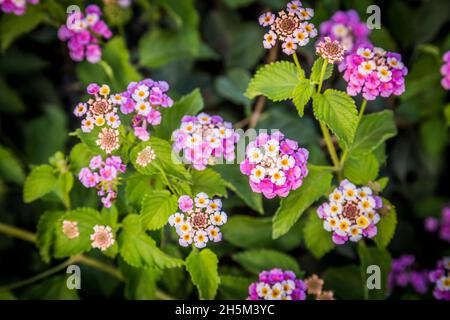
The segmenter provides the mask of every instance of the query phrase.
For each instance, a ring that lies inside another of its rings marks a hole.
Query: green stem
[[[29,242],[35,243],[37,240],[36,235],[30,232],[2,223],[0,223],[0,233],[1,233],[23,240]]]
[[[332,161],[335,169],[339,169],[339,161],[333,142],[332,142],[330,134],[327,127],[323,122],[318,122],[320,123],[320,127],[324,138]]]
[[[299,62],[298,56],[297,55],[295,51],[293,54],[293,59],[297,68],[297,70],[299,74],[299,75],[303,73],[302,70],[301,66]]]
[[[322,66],[319,80],[319,84],[318,87],[317,92],[320,93],[322,88],[323,82],[324,77],[326,69],[328,64],[328,60],[324,59],[324,62]]]
[[[165,170],[160,169],[161,175],[164,181],[169,189],[174,195],[179,196],[178,193],[172,185],[169,180],[167,176],[164,171]]]

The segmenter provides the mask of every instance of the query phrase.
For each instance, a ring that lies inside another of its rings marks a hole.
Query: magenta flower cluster
[[[345,69],[343,77],[347,82],[347,94],[355,96],[361,93],[366,100],[375,100],[378,96],[385,97],[389,97],[392,95],[401,95],[405,90],[405,76],[409,72],[401,60],[401,54],[389,52],[383,49],[369,46],[358,48],[356,52],[347,56],[345,60]]]
[[[424,223],[426,231],[430,232],[435,233],[433,232],[438,232],[440,239],[444,240],[445,241],[450,242],[450,206],[446,206],[442,211],[441,218],[440,220],[434,217],[430,217],[426,218]]]
[[[438,261],[437,265],[435,270],[431,271],[429,274],[429,280],[436,285],[433,291],[433,294],[436,299],[450,301],[450,257],[444,257],[442,260]]]
[[[204,170],[207,165],[213,165],[225,158],[226,161],[233,161],[235,158],[235,145],[239,139],[239,135],[234,131],[230,122],[224,121],[222,117],[216,115],[212,116],[205,113],[201,113],[196,116],[183,116],[181,123],[181,127],[173,132],[172,136],[173,144],[173,150],[177,153],[182,152],[183,161],[192,165],[197,170]]]
[[[86,7],[85,14],[81,12],[75,12],[69,15],[66,24],[61,26],[58,31],[58,36],[61,41],[67,41],[70,57],[75,61],[81,61],[85,59],[91,63],[96,63],[101,60],[102,52],[98,41],[102,38],[107,39],[111,38],[112,33],[105,21],[101,19],[102,13],[101,9],[96,5],[90,5]]]
[[[389,291],[391,292],[397,287],[405,288],[410,285],[414,290],[416,292],[420,294],[425,294],[428,290],[429,285],[428,276],[428,271],[424,269],[420,270],[414,267],[415,263],[415,257],[412,255],[403,255],[398,258],[392,260],[391,271],[388,276],[388,283]]]
[[[255,141],[249,143],[246,150],[246,158],[240,165],[241,172],[249,177],[249,182],[251,187],[254,192],[261,193],[268,199],[274,198],[275,196],[286,197],[290,191],[298,189],[302,184],[304,178],[308,175],[307,162],[309,153],[306,149],[299,147],[297,142],[286,138],[281,132],[278,131],[270,135],[263,133],[258,136]]]
[[[131,82],[128,86],[126,91],[120,94],[114,95],[114,100],[120,105],[120,109],[123,114],[129,114],[134,113],[132,124],[135,136],[143,141],[148,141],[150,134],[147,127],[150,125],[155,126],[161,124],[161,113],[157,108],[169,108],[173,106],[173,101],[166,93],[169,89],[168,83],[164,81],[154,81],[151,79],[145,79],[139,82]]]
[[[447,51],[443,56],[444,63],[440,69],[441,75],[442,73],[443,78],[441,81],[441,83],[444,89],[446,90],[450,90],[450,51]]]
[[[305,300],[307,287],[305,283],[301,279],[297,279],[295,273],[291,271],[284,271],[276,268],[269,271],[262,271],[259,275],[259,281],[252,283],[249,287],[249,295],[248,300]]]
[[[94,157],[90,160],[89,167],[82,168],[79,174],[79,181],[87,188],[94,188],[98,189],[98,194],[101,198],[102,203],[107,208],[111,207],[112,203],[117,197],[117,188],[120,181],[119,174],[126,172],[126,166],[122,162],[121,158],[117,156],[108,157],[104,162],[100,155]]]
[[[6,13],[12,13],[16,15],[23,15],[26,11],[27,3],[32,4],[38,4],[40,0],[19,0],[21,1],[13,0],[0,0],[0,10]]]

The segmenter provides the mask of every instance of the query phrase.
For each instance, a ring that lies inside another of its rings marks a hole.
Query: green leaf
[[[90,251],[92,249],[91,244],[90,235],[94,233],[94,225],[103,225],[103,221],[99,212],[91,208],[79,208],[66,212],[55,225],[55,234],[54,257],[59,258],[73,256],[81,253]],[[65,220],[72,221],[76,221],[80,235],[74,239],[70,239],[62,232],[62,222]]]
[[[142,201],[146,195],[156,190],[163,190],[164,187],[161,181],[155,176],[147,176],[136,173],[128,178],[125,188],[125,196],[128,204],[138,211],[141,207]]]
[[[348,266],[327,269],[327,270],[323,275],[323,277],[326,287],[332,289],[335,297],[339,299],[354,300],[359,300],[363,299],[363,283],[361,277],[356,276],[360,273],[360,267],[355,265],[350,265]]]
[[[316,119],[326,124],[330,128],[340,141],[347,149],[352,143],[355,135],[358,117],[357,115],[357,111],[354,100],[347,94],[343,92],[331,89],[327,89],[323,94],[315,94],[313,97],[313,108]]]
[[[217,196],[223,197],[227,195],[226,186],[226,181],[223,180],[220,174],[213,170],[208,168],[202,171],[193,170],[192,175],[192,192],[194,196],[198,193],[203,192],[207,193],[210,197]]]
[[[34,168],[32,170],[26,179],[24,184],[23,195],[23,199],[25,203],[29,203],[34,201],[38,199],[51,192],[54,188],[57,182],[57,180],[53,173],[54,169],[49,165],[42,165]]]
[[[240,172],[239,165],[231,164],[223,164],[214,166],[214,170],[220,173],[223,179],[228,182],[228,187],[240,197],[249,207],[258,212],[262,214],[264,211],[262,203],[262,198],[261,194],[255,193],[252,191],[249,185],[248,178]]]
[[[0,145],[0,177],[5,181],[14,183],[18,185],[22,184],[25,178],[25,174],[21,164],[18,158],[8,149]]]
[[[300,116],[303,117],[304,113],[304,109],[306,105],[310,99],[314,90],[314,87],[309,80],[305,79],[301,79],[297,85],[294,89],[293,94],[293,102],[297,109]]]
[[[377,178],[379,170],[379,165],[377,160],[375,156],[371,153],[362,156],[357,158],[351,156],[345,163],[344,172],[344,176],[352,182],[356,184],[366,185],[369,181],[373,181]]]
[[[367,154],[373,151],[388,139],[396,135],[397,133],[393,112],[389,110],[382,111],[363,116],[359,125],[356,131],[355,138],[349,152],[352,156],[359,157]]]
[[[132,267],[125,263],[120,263],[120,270],[124,276],[125,282],[125,287],[124,294],[127,299],[132,300],[154,300],[156,291],[156,283],[160,278],[162,274],[161,270],[149,268],[136,268]]]
[[[220,282],[218,271],[218,258],[210,249],[204,249],[199,252],[197,251],[192,251],[186,259],[186,268],[189,273],[194,284],[198,290],[200,299],[212,300],[215,296]]]
[[[251,77],[248,71],[244,69],[230,69],[224,76],[220,76],[216,79],[215,84],[215,88],[219,94],[221,96],[229,100],[238,105],[250,106],[250,100],[243,95],[250,81]]]
[[[2,92],[2,98],[0,101],[0,111],[7,113],[16,114],[24,111],[26,107],[19,94],[12,88],[8,84],[1,76],[0,78],[0,92]],[[2,67],[2,72],[4,72],[3,69]],[[1,57],[4,59],[4,56]]]
[[[280,268],[284,270],[290,270],[294,272],[298,275],[300,274],[300,268],[296,260],[290,256],[284,253],[279,251],[263,249],[264,250],[251,250],[237,253],[232,255],[233,260],[237,262],[245,269],[250,272],[257,274],[264,270],[270,270],[274,268]]]
[[[220,278],[219,295],[218,299],[232,299],[230,300],[242,299],[248,296],[248,288],[253,281],[254,280],[249,278],[238,276],[220,274]]]
[[[234,8],[233,9],[246,6],[256,1],[257,0],[226,0],[224,1],[230,8]]]
[[[33,286],[27,290],[24,294],[24,299],[39,300],[77,300],[79,299],[77,290],[72,290],[68,288],[67,283],[67,279],[68,275],[62,275],[60,276],[56,276],[46,279],[42,282]]]
[[[44,262],[49,263],[51,259],[52,251],[52,247],[54,242],[55,234],[55,230],[57,223],[64,214],[64,212],[60,211],[48,211],[41,215],[38,223],[36,237],[37,235],[37,242],[36,244],[39,250],[41,257]]]
[[[0,40],[1,46],[2,51],[5,51],[14,40],[23,34],[28,33],[40,24],[46,17],[43,11],[37,6],[28,6],[25,15],[3,14],[0,23],[0,30],[1,36]]]
[[[183,264],[182,260],[171,257],[167,255],[157,247],[155,242],[144,230],[142,226],[140,216],[132,214],[126,217],[123,221],[123,230],[119,237],[119,246],[120,254],[127,263],[132,266],[137,268],[142,267],[158,268],[159,269],[177,267]]]
[[[326,61],[322,58],[318,58],[314,63],[312,69],[310,77],[310,80],[314,83],[319,83],[320,79],[321,69],[322,71],[323,63]],[[324,74],[323,81],[326,80],[331,77],[331,76],[333,72],[333,66],[335,65],[328,63]]]
[[[303,185],[299,188],[297,190],[291,191],[289,195],[281,200],[280,205],[273,218],[273,230],[272,235],[274,239],[279,237],[288,232],[290,228],[294,225],[303,213],[307,209],[324,194],[327,192],[330,187],[332,176],[330,172],[313,168],[309,168],[309,173],[303,181]]]
[[[377,235],[373,239],[379,248],[386,248],[394,236],[397,224],[397,215],[395,207],[386,199],[383,198],[383,207],[387,207],[391,209],[384,215],[382,217],[377,225],[376,224],[377,230]]]
[[[305,242],[306,246],[317,259],[321,258],[327,253],[332,250],[335,246],[332,240],[332,234],[323,228],[323,222],[316,214],[315,210],[311,210],[306,223],[304,230]]]
[[[82,168],[89,166],[90,160],[97,154],[91,150],[86,144],[82,143],[77,143],[72,149],[69,156],[71,169],[76,175],[80,172]]]
[[[146,230],[155,230],[161,228],[167,224],[169,216],[174,213],[177,209],[177,198],[169,192],[165,190],[159,191],[152,191],[146,195],[142,202],[141,218],[142,224]]]
[[[155,136],[168,140],[172,139],[171,138],[172,132],[180,127],[183,116],[190,115],[195,115],[199,112],[204,108],[204,102],[201,93],[199,89],[196,89],[189,94],[184,96],[179,100],[175,102],[171,108],[166,108],[161,110],[162,116],[162,124],[161,124],[155,128]]]
[[[294,90],[298,83],[299,78],[295,64],[285,61],[281,61],[279,62],[275,62],[264,66],[258,70],[252,79],[244,95],[250,99],[251,99],[259,95],[263,95],[274,101],[281,101],[289,99],[292,99]]]
[[[56,194],[60,199],[62,201],[66,208],[68,208],[71,206],[70,197],[70,193],[73,187],[74,179],[73,174],[70,172],[66,172],[59,174],[57,182],[54,190]]]
[[[198,26],[199,18],[194,4],[194,0],[185,0],[181,2],[177,0],[157,0],[156,2],[170,12],[175,19],[179,26],[184,29],[189,28],[195,28]]]
[[[13,300],[17,300],[17,299],[9,290],[5,289],[0,289],[0,301]]]
[[[386,298],[387,290],[388,290],[387,281],[388,275],[391,269],[391,257],[388,251],[385,249],[374,247],[367,247],[363,242],[359,242],[358,247],[358,253],[360,258],[361,264],[361,271],[362,282],[364,290],[364,297],[367,299],[372,299],[383,300]],[[367,272],[367,268],[372,265],[379,266],[381,273],[381,279],[380,284],[382,288],[378,289],[369,290],[367,286],[367,282],[368,278],[371,274]]]

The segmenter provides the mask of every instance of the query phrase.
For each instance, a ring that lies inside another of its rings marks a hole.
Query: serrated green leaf
[[[379,248],[386,248],[394,236],[397,224],[397,215],[395,207],[386,199],[383,198],[383,206],[387,206],[391,209],[384,215],[382,217],[376,226],[377,228],[377,235],[373,239]]]
[[[298,112],[301,117],[303,117],[304,113],[304,109],[306,105],[310,99],[314,90],[314,87],[309,80],[305,79],[301,79],[297,85],[294,89],[293,94],[293,102],[296,107]]]
[[[64,211],[48,211],[41,215],[38,223],[36,237],[37,235],[37,242],[36,244],[39,250],[41,257],[44,262],[49,263],[51,259],[52,251],[52,247],[54,242],[55,234],[55,230],[57,223],[64,214]]]
[[[71,191],[73,187],[74,179],[73,174],[70,172],[64,172],[59,174],[54,190],[56,194],[63,203],[64,204],[66,208],[70,208],[71,204],[70,199],[70,191]]]
[[[252,79],[245,93],[245,96],[251,99],[259,95],[263,95],[274,101],[281,101],[289,99],[292,99],[294,90],[299,80],[299,78],[295,64],[285,61],[279,61],[264,66],[258,70]]]
[[[183,265],[183,261],[179,259],[174,258],[167,255],[157,247],[156,243],[143,229],[140,217],[134,213],[126,217],[123,221],[123,230],[119,237],[119,248],[120,254],[129,265],[139,268],[141,267],[162,269],[176,267]]]
[[[125,188],[125,197],[128,204],[138,211],[141,207],[142,201],[147,194],[155,190],[164,190],[165,187],[157,176],[148,176],[135,173],[127,179],[127,182]]]
[[[302,186],[296,190],[290,192],[290,193],[287,197],[282,199],[280,205],[273,218],[273,230],[272,235],[274,239],[279,237],[288,232],[290,228],[294,225],[306,209],[307,209],[329,189],[333,175],[327,171],[310,168],[308,175],[304,178]]]
[[[132,267],[125,263],[120,260],[120,269],[124,277],[125,281],[125,287],[124,294],[127,299],[132,300],[154,300],[156,292],[156,284],[162,275],[162,271],[158,269],[146,268],[136,268]]]
[[[369,181],[373,181],[377,178],[379,170],[379,165],[377,160],[375,156],[371,153],[370,153],[360,157],[351,157],[345,162],[344,171],[344,176],[352,182],[356,184],[366,185]]]
[[[210,197],[217,196],[223,197],[227,195],[226,186],[226,181],[222,179],[221,175],[215,171],[211,169],[207,168],[207,169],[200,171],[196,170],[192,172],[192,192],[194,196],[198,193],[203,192],[207,193]]]
[[[51,192],[54,188],[57,182],[57,178],[55,177],[53,168],[48,165],[43,165],[33,168],[32,170],[25,180],[23,192],[23,199],[25,203],[29,203],[34,201],[38,199]]]
[[[343,92],[331,89],[327,89],[323,94],[314,94],[313,99],[313,108],[316,119],[326,124],[330,128],[340,141],[347,149],[352,143],[355,135],[358,117],[357,115],[357,111],[354,100],[347,94]]]
[[[77,143],[72,149],[69,156],[71,169],[76,175],[80,172],[83,167],[88,167],[90,160],[97,154],[91,150],[88,146],[83,143]]]
[[[316,214],[315,210],[311,210],[306,223],[304,229],[305,242],[306,246],[317,259],[319,259],[334,248],[335,246],[332,240],[332,234],[323,228],[323,222]]]
[[[323,63],[325,62],[323,58],[318,58],[314,63],[312,69],[310,77],[310,80],[315,83],[319,83],[320,79],[321,69],[322,71]],[[328,63],[324,74],[323,81],[326,80],[331,77],[331,76],[333,72],[333,64]]]
[[[174,213],[177,209],[177,198],[169,192],[165,190],[159,191],[153,191],[148,193],[144,198],[142,202],[142,208],[140,213],[143,227],[147,230],[155,230],[161,228],[167,224],[169,216]]]
[[[25,178],[24,171],[20,162],[18,158],[8,149],[0,145],[0,177],[5,181],[14,183],[18,185],[22,184]]]
[[[218,272],[218,258],[210,249],[204,249],[199,252],[197,251],[192,251],[186,259],[186,268],[189,273],[194,284],[198,290],[200,299],[210,300],[214,298],[220,282],[220,278]]]
[[[300,268],[296,260],[290,256],[282,252],[273,250],[264,249],[262,250],[251,250],[237,253],[232,255],[233,260],[237,262],[245,269],[250,272],[257,274],[264,270],[270,270],[274,268],[280,268],[284,270],[290,270],[294,272],[298,275],[300,274]]]

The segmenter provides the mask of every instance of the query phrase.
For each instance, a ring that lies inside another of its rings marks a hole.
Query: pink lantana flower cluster
[[[434,217],[430,217],[426,218],[424,223],[425,227],[425,229],[429,232],[438,232],[440,239],[444,240],[445,241],[450,242],[450,206],[446,206],[442,211],[440,220]]]
[[[378,196],[374,195],[372,190],[368,187],[364,187],[358,188],[347,180],[343,180],[340,184],[329,196],[329,201],[322,204],[317,210],[318,217],[323,219],[323,225],[324,229],[332,233],[332,239],[335,244],[344,244],[349,240],[355,242],[359,241],[362,237],[373,238],[377,233],[377,229],[376,225],[380,219],[380,214],[376,211],[382,207],[382,199]]]
[[[450,257],[446,257],[439,261],[438,261],[436,269],[429,273],[429,280],[433,283],[435,283],[435,287],[433,293],[434,297],[439,300],[445,300],[450,301]]]
[[[441,83],[444,89],[446,90],[450,90],[450,51],[447,51],[443,56],[444,64],[440,69],[441,75],[442,73],[443,78],[441,81]]]
[[[299,147],[297,142],[286,138],[278,131],[270,135],[263,133],[258,136],[255,141],[249,143],[246,150],[246,158],[240,165],[241,172],[249,177],[249,182],[251,187],[254,192],[261,193],[268,199],[274,198],[275,196],[286,197],[290,191],[298,189],[302,185],[303,179],[308,175],[307,162],[309,153],[306,149]]]
[[[196,116],[184,116],[181,121],[181,127],[173,132],[172,136],[173,144],[173,150],[177,153],[183,152],[182,156],[185,163],[190,163],[197,170],[204,170],[207,165],[213,165],[220,161],[222,157],[227,161],[233,161],[235,158],[235,145],[239,139],[238,133],[234,131],[230,122],[224,121],[222,117],[216,115],[212,116],[205,113],[201,113]]]
[[[95,225],[93,229],[94,229],[94,233],[90,235],[90,239],[92,242],[91,244],[92,248],[97,248],[103,251],[107,250],[109,248],[114,245],[115,241],[114,236],[112,232],[112,228],[109,226],[99,225]]]
[[[0,0],[0,9],[5,13],[12,13],[16,15],[23,15],[26,11],[27,3],[32,4],[38,4],[40,0]]]
[[[308,44],[309,40],[317,36],[317,30],[313,24],[308,22],[314,15],[314,10],[310,8],[303,8],[300,1],[292,1],[287,4],[286,11],[282,10],[276,15],[270,12],[266,12],[259,17],[259,22],[262,27],[270,27],[269,33],[264,34],[263,48],[270,49],[276,44],[277,40],[282,42],[282,46],[283,52],[289,55],[293,54],[296,50],[298,46],[304,46]]]
[[[388,97],[393,94],[399,96],[405,91],[405,80],[408,70],[401,60],[401,54],[389,52],[379,48],[367,46],[358,48],[356,53],[348,55],[345,60],[345,65],[344,78],[347,82],[347,94],[354,96],[362,92],[363,97],[368,100],[374,100],[379,96]]]
[[[169,89],[168,83],[164,81],[154,81],[151,79],[145,79],[139,82],[131,82],[128,86],[126,91],[120,94],[114,95],[114,100],[120,105],[120,109],[123,114],[128,114],[135,113],[135,114],[132,120],[132,125],[134,129],[134,133],[136,137],[143,141],[147,141],[150,136],[147,126],[150,125],[155,126],[161,124],[161,113],[157,108],[169,108],[173,106],[173,101],[166,93]]]
[[[117,197],[117,189],[120,182],[119,174],[126,172],[126,166],[122,162],[121,158],[117,156],[108,157],[104,162],[101,156],[94,156],[91,160],[88,167],[82,168],[79,174],[79,181],[87,188],[94,188],[98,189],[98,194],[101,198],[103,205],[107,208],[111,207],[112,203]]]
[[[222,240],[222,234],[219,227],[227,222],[227,217],[226,213],[222,211],[222,203],[220,199],[210,199],[206,193],[198,193],[194,199],[186,195],[181,196],[178,201],[180,212],[176,212],[169,217],[169,224],[177,229],[176,231],[179,236],[179,244],[185,247],[193,243],[196,247],[201,248],[205,247],[208,241],[218,242]]]
[[[102,52],[99,43],[101,38],[108,39],[112,37],[112,33],[105,21],[101,19],[102,13],[101,9],[96,5],[90,5],[86,7],[85,14],[81,12],[74,12],[69,15],[66,23],[59,28],[58,32],[58,36],[61,41],[67,41],[70,57],[75,61],[81,61],[85,59],[91,63],[96,63],[101,60]]]
[[[259,275],[259,281],[252,283],[249,287],[249,295],[248,300],[305,300],[307,287],[304,281],[297,279],[295,273],[291,271],[285,271],[276,268],[269,271],[262,271]]]

